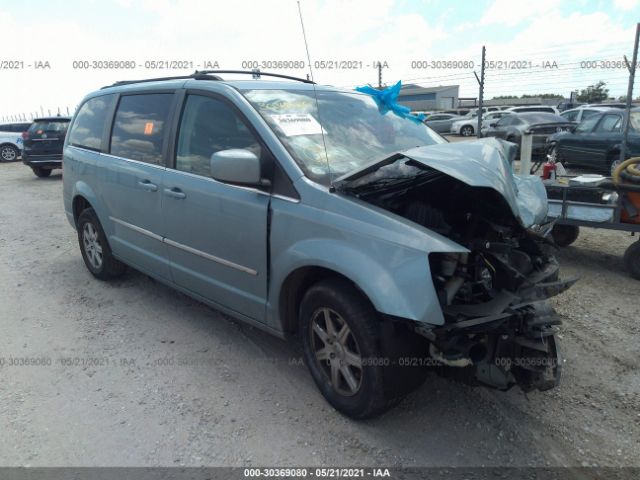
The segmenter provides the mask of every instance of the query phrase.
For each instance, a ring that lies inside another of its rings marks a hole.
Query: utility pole
[[[636,28],[634,47],[632,61],[630,65],[628,59],[624,56],[625,63],[629,71],[629,80],[626,101],[624,130],[620,152],[620,162],[624,161],[626,157],[627,143],[630,119],[630,113],[633,91],[633,86],[635,77],[635,73],[637,61],[639,39],[640,35],[640,23],[637,23]]]
[[[477,135],[477,139],[482,137],[481,131],[482,121],[482,115],[484,90],[485,70],[485,55],[486,51],[485,46],[482,47],[481,74],[479,78],[477,74],[474,70],[474,74],[479,85],[479,103],[478,112]]]
[[[378,61],[378,66],[377,64],[378,70],[378,88],[381,89],[382,89],[382,65],[380,61]]]

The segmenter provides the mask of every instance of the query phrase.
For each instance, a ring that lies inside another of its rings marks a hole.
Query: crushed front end
[[[474,147],[447,145],[406,152],[393,158],[377,169],[372,168],[342,184],[342,191],[401,216],[466,248],[467,253],[429,252],[429,264],[444,319],[441,325],[415,321],[412,325],[416,332],[429,340],[429,356],[439,364],[457,369],[460,377],[504,390],[517,384],[525,391],[551,389],[559,382],[562,364],[556,331],[561,322],[548,300],[571,286],[576,280],[560,281],[554,246],[544,235],[548,229],[541,225],[546,215],[546,197],[533,178],[527,179],[528,185],[518,185],[519,179],[513,177],[501,143],[468,142],[476,144],[476,157],[485,155],[483,160],[473,162]]]

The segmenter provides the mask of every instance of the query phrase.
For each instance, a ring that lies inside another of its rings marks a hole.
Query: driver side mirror
[[[497,123],[498,122],[493,122],[488,125],[491,127],[496,127]]]
[[[247,185],[264,185],[269,182],[262,180],[260,160],[253,152],[245,149],[230,149],[220,151],[213,153],[210,159],[210,173],[212,178],[224,182]]]

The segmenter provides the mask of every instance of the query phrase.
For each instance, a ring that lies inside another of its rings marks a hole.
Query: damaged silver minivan
[[[546,300],[571,286],[560,280],[551,242],[545,237],[546,195],[539,178],[512,175],[509,144],[493,139],[451,144],[399,108],[392,98],[320,86],[307,81],[224,80],[210,71],[189,76],[164,80],[121,82],[88,95],[76,112],[64,148],[64,205],[70,223],[77,230],[80,249],[88,270],[103,281],[121,275],[126,264],[233,316],[282,337],[300,336],[307,366],[324,397],[338,410],[357,419],[381,413],[422,382],[427,366],[460,372],[466,380],[504,390],[518,384],[524,391],[550,389],[559,381],[561,362],[555,331],[560,321]]]

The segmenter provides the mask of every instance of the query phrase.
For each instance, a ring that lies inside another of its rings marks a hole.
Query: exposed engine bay
[[[428,256],[432,277],[445,320],[445,324],[432,326],[418,321],[414,323],[415,331],[429,340],[429,355],[440,364],[462,368],[474,381],[505,390],[517,384],[525,391],[550,389],[559,383],[561,360],[556,334],[560,320],[546,300],[569,288],[576,280],[560,281],[553,243],[544,236],[544,227],[535,231],[522,225],[502,195],[493,188],[472,186],[440,171],[408,158],[403,157],[343,186],[342,190],[376,206],[392,212],[450,239],[468,249],[469,253],[433,252]]]

